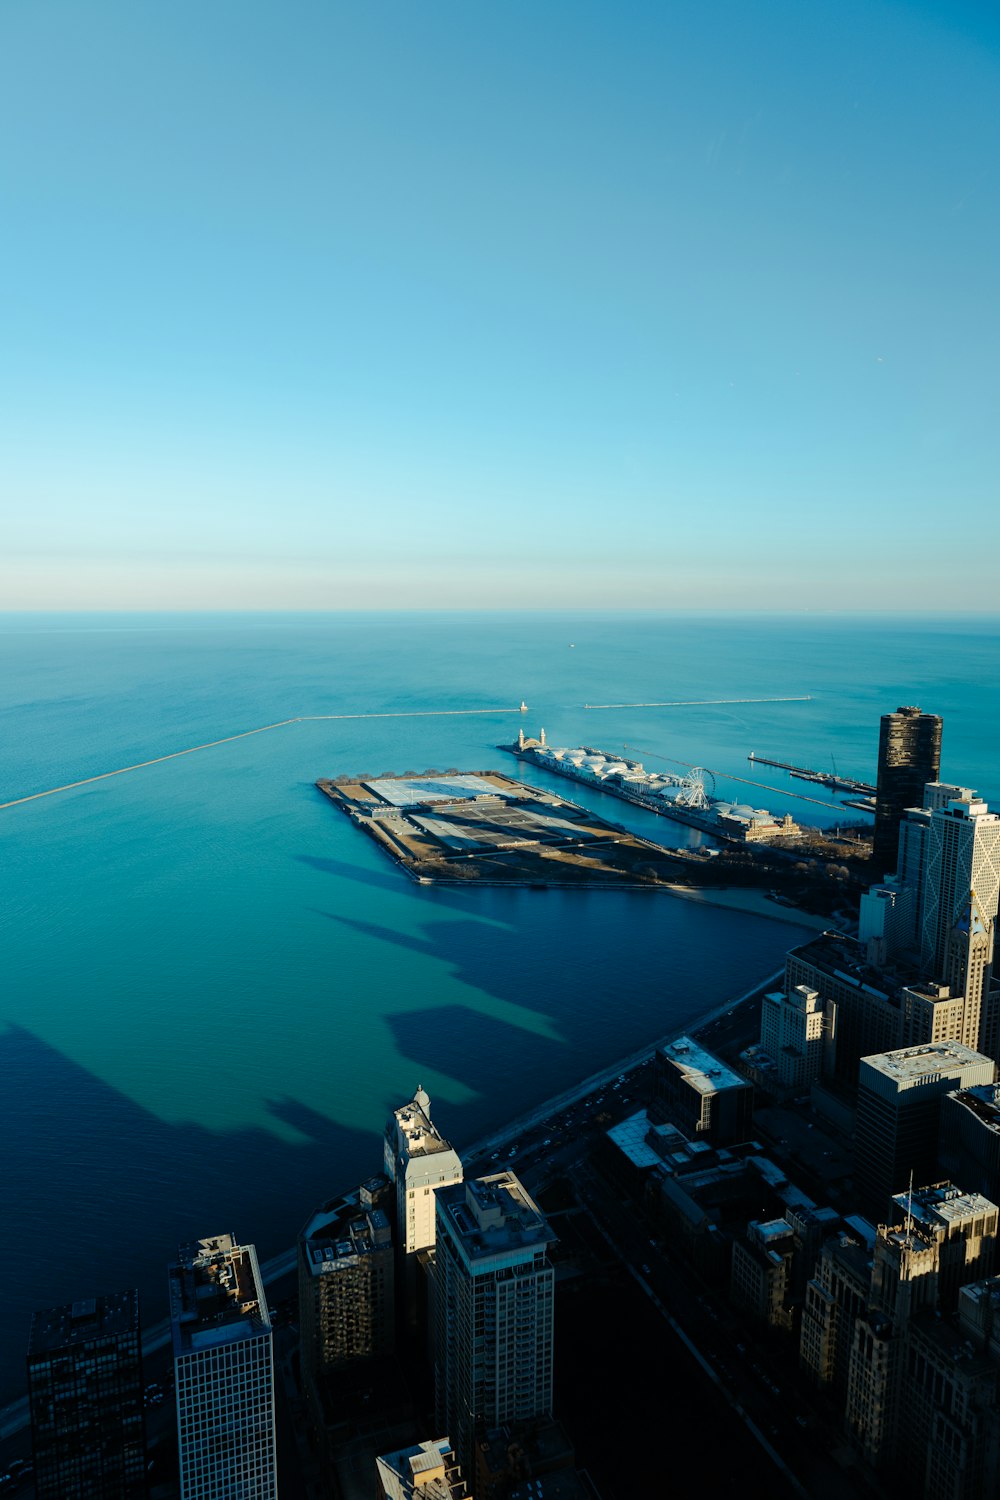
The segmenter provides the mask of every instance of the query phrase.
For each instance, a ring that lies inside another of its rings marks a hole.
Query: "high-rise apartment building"
[[[860,899],[859,940],[870,945],[872,938],[883,939],[882,949],[871,948],[869,960],[880,964],[901,959],[910,964],[920,961],[924,898],[929,855],[929,830],[933,814],[946,811],[952,802],[970,805],[980,800],[973,789],[942,782],[932,782],[924,786],[921,797],[905,810],[899,826],[899,839],[895,871],[873,886]]]
[[[272,1330],[254,1247],[239,1245],[232,1234],[222,1234],[179,1249],[178,1262],[169,1269],[169,1295],[176,1389],[181,1500],[277,1500],[273,1381]]]
[[[801,984],[788,991],[775,991],[765,995],[762,1004],[760,1042],[761,1047],[774,1064],[778,1085],[785,1090],[798,1090],[806,1088],[821,1076],[824,1052],[824,1004],[817,990]]]
[[[339,1199],[314,1213],[301,1233],[298,1248],[298,1276],[301,1364],[307,1390],[327,1372],[364,1360],[376,1359],[391,1353],[394,1340],[394,1259],[391,1228],[386,1210],[392,1187],[383,1176],[362,1185],[356,1201]]]
[[[925,786],[922,806],[908,809],[900,826],[898,872],[862,897],[859,937],[867,944],[868,957],[878,962],[905,965],[927,985],[943,986],[954,1002],[961,1001],[965,1010],[961,1029],[950,1034],[966,1039],[975,1032],[974,1046],[991,1056],[1000,1053],[1000,999],[992,985],[992,967],[1000,888],[1000,820],[972,789],[934,782]]]
[[[440,1189],[437,1195],[437,1252],[434,1271],[435,1383],[439,1429],[449,1431],[464,1472],[471,1473],[476,1430],[551,1415],[552,1389],[554,1272],[547,1252],[556,1235],[513,1172],[501,1172]]]
[[[875,1222],[889,1222],[893,1211],[893,1197],[907,1188],[911,1180],[922,1184],[937,1177],[937,1154],[941,1099],[948,1091],[993,1083],[996,1069],[993,1061],[958,1042],[934,1042],[861,1058],[860,1064],[855,1143],[855,1185],[863,1212]]]
[[[924,784],[938,780],[940,765],[942,721],[939,716],[924,713],[917,707],[900,707],[897,712],[882,715],[879,745],[873,862],[878,874],[888,874],[896,869],[899,827],[905,809],[922,805]]]
[[[131,1290],[34,1313],[27,1357],[28,1393],[35,1467],[34,1488],[38,1500],[136,1500],[147,1493],[138,1292]]]
[[[462,1182],[463,1172],[460,1158],[431,1122],[429,1095],[419,1086],[412,1101],[394,1112],[387,1124],[384,1139],[384,1173],[395,1186],[397,1245],[402,1256],[407,1257],[435,1246],[435,1192],[443,1187]]]
[[[922,805],[908,808],[900,825],[897,871],[861,896],[858,940],[877,989],[885,989],[888,1006],[900,1009],[900,1030],[895,1046],[949,1039],[963,1042],[990,1056],[1000,1057],[1000,991],[992,981],[995,927],[1000,896],[1000,820],[971,789],[934,781],[923,788]],[[837,1052],[851,1050],[842,1027]]]

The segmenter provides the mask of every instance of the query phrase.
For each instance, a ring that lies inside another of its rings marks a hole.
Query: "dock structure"
[[[877,790],[876,786],[857,779],[839,776],[835,773],[820,772],[758,755],[751,751],[747,757],[750,762],[784,770],[794,777],[827,787],[832,791],[842,791],[857,795],[875,795]]]
[[[495,771],[431,771],[418,773],[347,776],[318,781],[316,786],[418,883],[470,883],[614,887],[633,888],[668,884],[692,857],[639,836],[562,797],[526,785]]]
[[[634,804],[697,829],[728,845],[738,846],[797,837],[802,832],[787,813],[781,820],[764,809],[724,801],[706,791],[707,784],[715,790],[715,773],[701,767],[689,767],[685,776],[673,772],[647,773],[639,761],[608,755],[592,747],[556,748],[546,745],[544,729],[537,740],[520,733],[515,743],[496,747],[552,772],[589,785]]]

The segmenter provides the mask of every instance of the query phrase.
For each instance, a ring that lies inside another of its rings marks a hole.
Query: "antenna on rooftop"
[[[907,1200],[906,1231],[907,1240],[910,1238],[912,1231],[912,1207],[913,1185],[913,1170],[911,1166],[909,1188]]]

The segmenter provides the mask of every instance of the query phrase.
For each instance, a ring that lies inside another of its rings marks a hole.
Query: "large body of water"
[[[529,714],[301,722],[0,813],[0,1400],[19,1394],[30,1309],[137,1283],[148,1322],[164,1315],[164,1268],[178,1241],[231,1228],[266,1256],[287,1245],[316,1202],[379,1168],[384,1117],[422,1082],[441,1128],[460,1144],[775,970],[800,928],[651,894],[414,887],[312,787],[317,776],[443,767],[514,769],[493,745],[544,725],[550,741],[672,757],[774,783],[769,792],[720,781],[724,794],[831,823],[838,815],[787,796],[809,788],[747,765],[748,751],[872,777],[880,713],[909,701],[945,715],[944,775],[1000,793],[1000,621],[893,624],[832,618],[392,616],[0,617],[0,802],[294,715],[531,705]],[[680,827],[582,791],[579,798],[671,844],[698,838]],[[658,709],[585,710],[584,704],[810,695],[811,701]]]

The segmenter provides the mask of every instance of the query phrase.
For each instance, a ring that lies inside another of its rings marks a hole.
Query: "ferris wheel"
[[[716,784],[714,775],[711,771],[701,767],[693,767],[686,776],[678,779],[678,790],[675,800],[678,805],[688,807],[695,810],[708,810],[715,793]]]

